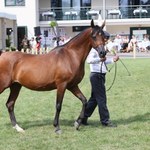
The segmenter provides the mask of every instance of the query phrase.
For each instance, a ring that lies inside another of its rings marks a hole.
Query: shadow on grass
[[[129,124],[135,122],[145,122],[150,121],[150,113],[145,113],[145,114],[133,116],[126,119],[122,119],[124,118],[117,120],[113,120],[118,124],[124,124],[122,125]]]
[[[49,119],[44,119],[46,120],[33,120],[35,121],[28,120],[23,122],[19,121],[21,122],[18,122],[19,126],[20,126],[24,129],[26,130],[27,129],[37,127],[49,126],[53,126],[53,120]],[[72,120],[60,119],[59,123],[60,121],[60,127],[63,126],[73,126],[73,125],[75,121],[76,120]],[[11,123],[8,123],[5,125],[10,126]]]
[[[126,119],[122,119],[114,120],[112,121],[118,124],[116,125],[124,125],[129,124],[135,122],[145,122],[150,121],[150,113],[145,113],[147,114],[138,115],[130,117]],[[49,126],[53,125],[53,120],[49,119],[44,119],[46,120],[39,120],[29,121],[19,122],[19,125],[25,129],[33,128],[36,127]],[[71,126],[73,127],[75,120],[60,119],[60,127],[63,126]],[[99,120],[90,120],[89,118],[89,123],[90,127],[95,128],[95,127],[99,127],[100,125],[100,124]],[[10,126],[10,124],[7,124],[7,126]]]
[[[150,121],[150,113],[144,113],[146,114],[137,115],[130,117],[126,119],[122,118],[117,120],[113,120],[111,121],[118,125],[127,125],[135,122],[139,123],[137,122],[146,122]],[[90,118],[88,122],[90,126],[91,127],[96,128],[94,127],[99,127],[101,124],[99,120],[90,120]]]

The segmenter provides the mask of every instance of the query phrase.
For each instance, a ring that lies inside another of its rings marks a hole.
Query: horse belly
[[[12,79],[11,80],[12,67],[10,63],[5,59],[4,60],[2,56],[0,56],[1,57],[0,62],[0,93],[5,89],[9,87],[11,83]]]
[[[35,69],[34,68],[32,65],[31,67],[27,67],[25,68],[21,67],[17,68],[16,72],[14,76],[14,82],[18,82],[23,86],[32,90],[43,91],[52,90],[56,88],[55,83],[54,76],[53,72],[52,74],[49,70],[46,69],[48,68],[44,69],[41,67],[39,67]]]
[[[47,91],[55,89],[56,87],[54,82],[46,81],[48,82],[40,80],[32,78],[33,79],[27,78],[23,77],[25,78],[19,78],[21,79],[14,81],[20,83],[21,85],[29,89],[39,91]]]

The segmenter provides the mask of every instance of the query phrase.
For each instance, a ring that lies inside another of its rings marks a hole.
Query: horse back
[[[9,84],[15,82],[17,82],[26,87],[33,90],[49,90],[56,89],[59,84],[66,83],[69,87],[80,82],[83,76],[83,73],[81,73],[82,68],[78,69],[79,67],[66,51],[65,51],[63,47],[59,48],[58,48],[51,51],[47,54],[40,55],[36,55],[28,54],[20,52],[7,52],[3,53],[0,57],[0,70],[1,68],[0,77],[5,67],[5,75],[7,74],[9,80]]]

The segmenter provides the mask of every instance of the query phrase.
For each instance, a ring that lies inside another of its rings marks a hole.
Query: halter
[[[109,39],[110,38],[110,34],[107,32],[102,30],[102,28],[96,25],[93,29],[92,32],[91,36],[94,42],[96,46],[92,47],[95,49],[96,49],[100,56],[100,53],[106,51],[104,49],[104,45],[101,45],[97,46],[96,43],[95,43],[97,34],[101,34],[101,35],[104,39],[104,41]]]
[[[103,47],[104,47],[104,45],[98,45],[96,44],[96,36],[97,36],[97,34],[101,33],[101,36],[104,36],[104,33],[103,30],[100,27],[96,26],[97,30],[95,29],[95,30],[93,29],[91,36],[92,37],[94,44],[93,48],[96,49],[97,52],[98,52],[99,55],[101,51],[103,51]],[[95,31],[96,30],[96,31]]]

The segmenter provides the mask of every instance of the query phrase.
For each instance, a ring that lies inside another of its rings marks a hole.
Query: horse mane
[[[84,32],[85,33],[91,29],[91,27],[88,27],[82,31],[71,39],[71,40],[64,44],[65,45],[75,40],[79,37],[82,37],[80,35],[84,36]],[[104,34],[102,28],[97,25],[95,25],[93,29],[90,33],[92,35],[93,33],[93,35],[97,33],[97,31],[102,32],[102,34]],[[84,38],[85,40],[87,36],[85,36]]]
[[[82,34],[88,30],[90,30],[88,29],[92,27],[89,27],[85,29],[75,36],[69,41],[71,41],[77,38]]]
[[[89,30],[91,27],[89,27],[85,29],[75,36],[68,42],[72,42],[70,41],[74,40],[80,36],[82,34]]]
[[[82,31],[78,34],[69,40],[69,41],[62,45],[56,47],[51,50],[52,51],[58,49],[59,50],[64,47],[67,46],[73,42],[75,41],[73,40],[79,39],[77,38],[82,36],[80,35],[84,36],[82,34],[86,33],[87,31],[91,29],[91,27],[88,27]],[[88,38],[87,37],[86,35],[84,39]]]
[[[73,42],[77,39],[83,36],[84,34],[88,33],[86,32],[92,28],[90,27],[89,27],[85,29],[71,39],[66,43],[63,45],[61,46],[65,46],[68,45],[68,44]],[[86,36],[83,38],[86,39],[88,37]],[[81,36],[81,35],[82,35],[82,36]]]

